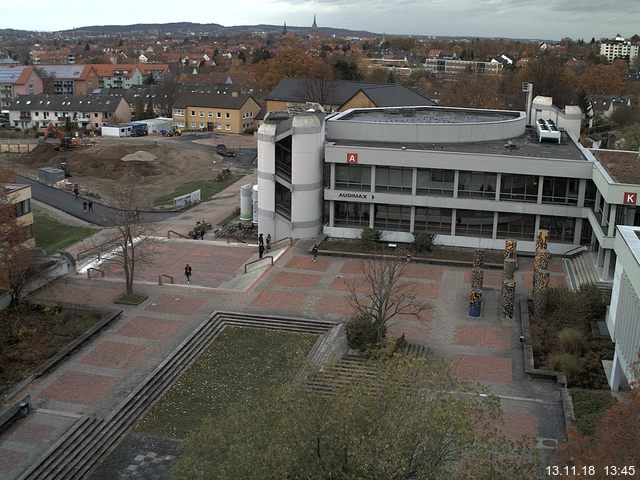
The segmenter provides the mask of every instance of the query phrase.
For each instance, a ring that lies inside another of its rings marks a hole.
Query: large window
[[[389,230],[404,231],[409,232],[410,227],[411,207],[395,205],[374,205],[374,227],[380,229]]]
[[[453,197],[455,171],[451,170],[433,169],[417,169],[417,184],[416,193],[419,195],[436,195]]]
[[[486,237],[491,238],[493,230],[493,222],[494,214],[491,212],[480,210],[466,210],[458,209],[456,213],[456,219],[455,236],[461,236]]]
[[[549,233],[550,241],[553,241],[561,243],[573,243],[575,223],[575,218],[554,216],[540,216],[540,228],[548,229]],[[583,224],[588,222],[586,220]]]
[[[506,200],[537,203],[538,185],[539,177],[528,175],[519,175],[503,174],[501,178],[500,200],[502,201]]]
[[[431,233],[451,234],[452,210],[447,208],[415,207],[415,223],[414,232],[418,232],[425,231]]]
[[[277,181],[275,184],[275,211],[289,220],[291,219],[291,191],[279,183]]]
[[[458,194],[459,197],[470,197],[494,199],[495,197],[496,179],[497,177],[495,173],[474,172],[466,171],[459,171]]]
[[[371,175],[371,167],[359,165],[337,164],[335,166],[335,189],[352,190],[357,190],[370,191]]]
[[[375,176],[375,192],[397,192],[411,194],[412,188],[413,168],[391,167],[376,167]]]
[[[592,180],[588,179],[586,182],[585,194],[584,205],[586,207],[595,207],[595,201],[597,192],[597,188]]]
[[[27,199],[15,204],[15,217],[19,217],[27,214],[31,212],[30,201],[30,199]]]
[[[369,214],[370,208],[369,204],[345,202],[334,202],[334,226],[353,226],[361,228],[369,227]]]
[[[504,213],[500,212],[498,215],[497,238],[509,238],[533,241],[534,237],[535,223],[535,215],[512,213]]]
[[[578,201],[578,195],[579,179],[573,178],[545,177],[544,179],[543,186],[542,203],[577,205]]]

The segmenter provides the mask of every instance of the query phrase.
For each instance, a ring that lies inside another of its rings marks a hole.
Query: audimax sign
[[[375,197],[373,194],[365,193],[340,192],[338,194],[338,198],[359,199],[366,200],[370,198],[370,199],[374,199]]]

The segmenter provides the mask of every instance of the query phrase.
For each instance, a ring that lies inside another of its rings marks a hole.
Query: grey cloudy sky
[[[310,26],[316,13],[319,25],[392,34],[415,35],[488,36],[498,37],[559,39],[566,36],[585,39],[611,37],[617,33],[627,37],[640,32],[640,0],[540,0],[536,1],[514,0],[329,0],[298,1],[254,0],[219,1],[191,0],[181,3],[175,0],[135,1],[112,0],[104,3],[56,2],[28,2],[24,0],[0,0],[0,28],[9,28],[50,31],[92,25],[146,23],[160,23],[186,21],[232,25],[267,24]]]

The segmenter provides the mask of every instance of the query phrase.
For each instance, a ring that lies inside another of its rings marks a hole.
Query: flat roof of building
[[[619,183],[640,184],[640,156],[638,152],[607,150],[591,150],[591,151],[600,164],[604,167],[613,180]]]
[[[330,142],[336,145],[355,146],[378,148],[395,148],[400,149],[404,147],[408,150],[425,150],[492,155],[498,155],[548,159],[553,158],[565,160],[588,161],[581,150],[571,140],[567,140],[560,144],[550,141],[538,142],[534,131],[528,132],[524,135],[507,141],[497,140],[480,142],[458,143],[399,143],[341,140]]]
[[[357,109],[349,111],[345,114],[334,117],[332,121],[347,121],[382,123],[412,123],[435,124],[478,123],[500,122],[520,118],[520,112],[489,110],[423,106],[425,107],[407,107],[371,109]]]

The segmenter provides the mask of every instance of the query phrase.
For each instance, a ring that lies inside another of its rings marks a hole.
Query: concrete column
[[[458,198],[458,194],[459,176],[459,170],[456,170],[454,175],[453,198]]]
[[[610,210],[609,217],[609,222],[607,236],[611,237],[615,235],[615,224],[616,216],[618,205],[614,204],[611,204],[609,210]]]
[[[596,187],[596,194],[594,202],[594,211],[597,212],[599,211],[599,206],[601,198],[601,196],[600,192]]]
[[[580,207],[584,207],[585,196],[586,192],[586,179],[580,179],[579,184],[578,197],[578,201],[577,206]]]
[[[330,189],[335,189],[335,163],[331,163],[330,166]],[[331,226],[333,226],[333,223],[331,223]],[[333,201],[332,204],[333,206]]]
[[[598,267],[602,267],[604,264],[604,248],[598,244],[597,259],[597,265]]]
[[[620,361],[617,350],[617,348],[614,353],[613,363],[609,381],[610,386],[611,390],[615,391],[619,391],[620,387],[624,380],[624,373]]]
[[[497,237],[498,217],[498,212],[494,212],[493,222],[492,235],[492,239],[496,239]]]
[[[415,207],[411,207],[410,222],[410,230],[409,230],[412,234],[415,230]],[[414,191],[415,189],[415,181],[414,183]],[[415,174],[414,176],[414,181],[415,179]],[[415,168],[414,171],[415,173]]]
[[[625,210],[625,225],[633,225],[635,218],[635,207],[626,207]]]
[[[451,236],[455,236],[456,234],[455,230],[456,224],[457,213],[457,209],[452,209],[451,230]],[[455,189],[454,192],[455,194]]]
[[[537,204],[541,204],[542,202],[542,196],[544,181],[544,176],[539,176],[539,181],[537,197]]]
[[[373,193],[375,192],[375,177],[376,167],[377,166],[373,165],[371,167],[371,179],[370,192]]]
[[[330,227],[334,227],[335,219],[335,201],[331,200],[329,203],[329,225]]]
[[[501,178],[502,174],[501,173],[497,173],[496,182],[495,201],[499,201],[500,192],[501,188]]]
[[[581,234],[583,218],[577,218],[576,220],[574,232],[573,244],[575,245],[579,245],[580,243]]]
[[[610,249],[604,249],[604,257],[603,264],[602,277],[607,278],[610,267],[612,250]]]
[[[534,232],[538,232],[540,228],[540,215],[536,215],[535,218],[534,228]]]
[[[369,206],[370,210],[369,219],[369,228],[374,228],[374,218],[375,210],[374,205],[372,202]]]
[[[412,171],[412,195],[415,196],[417,191],[417,168],[413,168]],[[412,217],[413,219],[413,214]]]
[[[605,201],[603,205],[603,209],[601,213],[602,215],[600,224],[603,229],[603,233],[604,231],[604,227],[607,226],[608,218],[610,209],[610,205]]]

